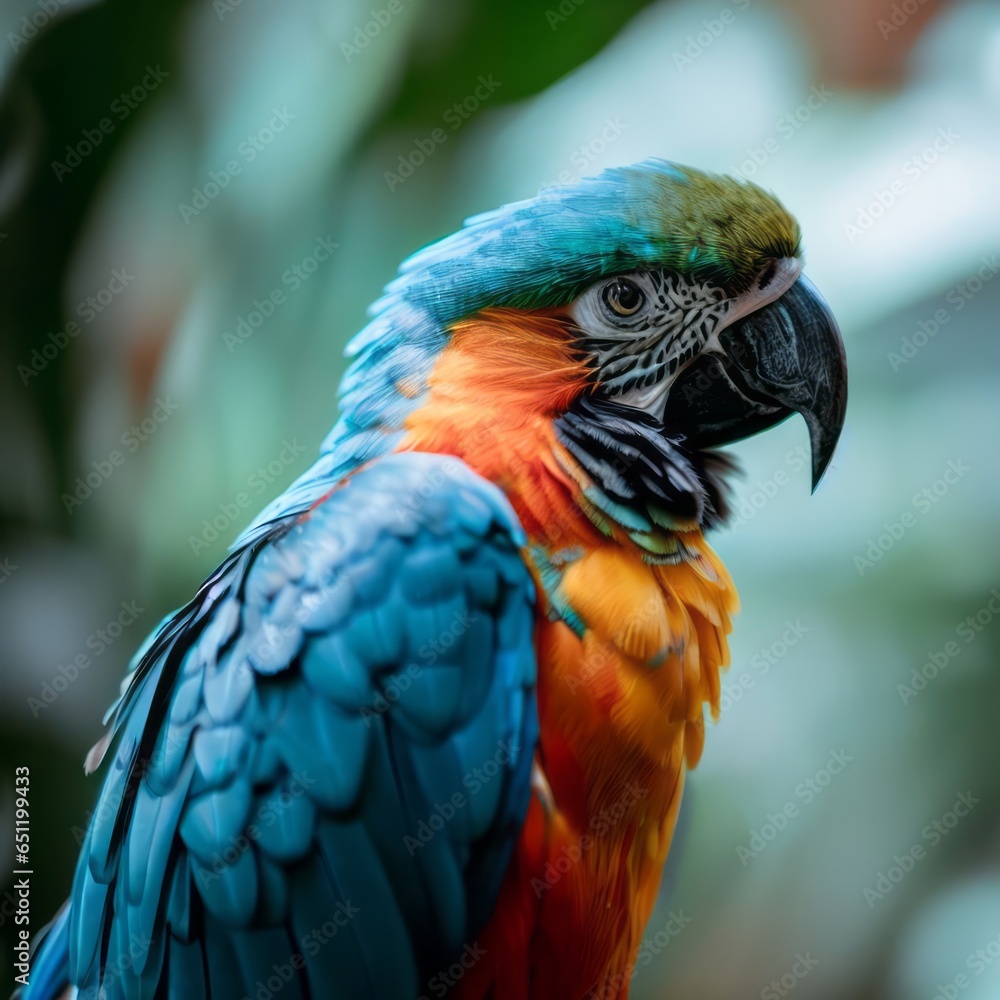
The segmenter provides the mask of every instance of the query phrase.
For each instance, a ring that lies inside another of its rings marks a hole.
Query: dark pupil
[[[627,281],[615,281],[609,288],[608,293],[609,303],[618,311],[625,313],[630,313],[638,309],[642,302],[642,294],[637,286]]]

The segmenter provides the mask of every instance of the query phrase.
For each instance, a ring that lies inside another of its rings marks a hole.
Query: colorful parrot
[[[36,949],[25,1000],[72,996],[101,998],[412,1000],[446,994],[466,1000],[566,1000],[627,994],[630,975],[675,828],[685,776],[703,751],[705,705],[716,718],[736,591],[704,532],[725,522],[729,460],[714,450],[801,412],[809,428],[814,489],[834,453],[846,406],[846,362],[836,322],[802,273],[799,226],[774,198],[752,184],[650,159],[469,219],[462,230],[407,259],[348,350],[353,359],[340,387],[340,415],[314,466],[259,515],[189,604],[164,620],[136,656],[104,738],[87,757],[88,772],[115,746],[67,901]]]

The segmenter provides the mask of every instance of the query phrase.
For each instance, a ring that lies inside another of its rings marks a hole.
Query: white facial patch
[[[680,372],[703,351],[719,351],[718,333],[737,319],[779,297],[794,283],[802,267],[798,259],[780,259],[749,291],[731,298],[718,285],[692,282],[672,272],[657,270],[630,273],[602,279],[580,296],[571,306],[569,312],[582,333],[579,345],[596,359],[603,394],[660,416],[670,387]],[[616,311],[609,289],[616,283],[625,283],[630,308],[636,299],[636,288],[641,294],[642,304],[625,316]]]
[[[712,285],[689,283],[674,273],[650,270],[621,276],[640,288],[644,298],[642,306],[629,316],[617,316],[605,300],[606,281],[599,282],[576,300],[569,311],[583,334],[581,346],[594,356],[599,368],[602,387],[608,396],[623,398],[655,387],[671,378],[707,344],[730,308],[730,301],[721,288]]]

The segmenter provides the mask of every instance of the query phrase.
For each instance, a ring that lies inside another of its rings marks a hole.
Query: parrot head
[[[340,438],[373,427],[413,427],[415,414],[432,412],[437,424],[456,413],[455,438],[467,432],[479,408],[494,406],[490,420],[496,426],[547,416],[589,505],[644,540],[659,526],[672,530],[711,526],[726,513],[722,475],[731,465],[712,450],[768,428],[796,412],[803,416],[810,434],[814,490],[830,461],[844,420],[847,391],[845,351],[832,313],[804,275],[798,225],[774,197],[752,184],[653,159],[540,193],[538,197],[469,219],[463,229],[411,256],[374,309],[374,319],[352,344],[357,360],[345,380]]]

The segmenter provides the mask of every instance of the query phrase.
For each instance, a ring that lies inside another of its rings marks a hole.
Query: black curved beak
[[[809,428],[812,456],[812,490],[816,488],[832,458],[843,425],[847,402],[847,371],[845,351],[837,323],[824,300],[808,280],[801,276],[779,299],[745,317],[721,333],[718,339],[725,355],[705,354],[687,368],[671,388],[664,417],[665,425],[675,421],[689,430],[690,443],[700,448],[731,443],[768,428],[798,411]]]

